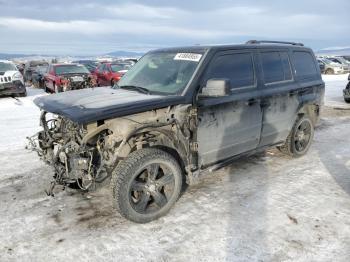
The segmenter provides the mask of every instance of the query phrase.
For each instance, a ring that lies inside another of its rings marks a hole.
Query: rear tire
[[[120,162],[112,173],[111,186],[113,197],[114,206],[121,215],[130,220],[137,223],[146,223],[159,218],[167,213],[179,197],[182,186],[182,171],[178,162],[168,153],[162,150],[154,148],[145,148],[133,152],[124,160]]]
[[[314,135],[314,129],[313,124],[311,120],[308,116],[303,116],[298,118],[293,127],[285,142],[282,146],[277,147],[281,152],[287,155],[294,157],[299,157],[305,154],[308,150],[311,145],[312,140]]]
[[[54,93],[58,93],[62,92],[61,88],[55,84],[53,84]]]

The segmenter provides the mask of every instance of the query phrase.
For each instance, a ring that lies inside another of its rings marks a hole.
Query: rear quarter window
[[[289,58],[287,52],[279,51],[270,51],[266,52],[261,52],[261,59],[265,83],[268,84],[285,81],[292,80],[291,66],[290,65]]]
[[[294,51],[293,54],[293,62],[295,70],[295,75],[299,78],[303,79],[304,78],[313,78],[318,76],[319,74],[316,66],[314,57],[309,52],[303,51]]]

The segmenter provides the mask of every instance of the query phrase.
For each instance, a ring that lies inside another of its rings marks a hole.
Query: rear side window
[[[290,64],[289,59],[287,52],[283,52],[274,51],[270,52],[262,52],[261,55],[262,64],[265,83],[269,84],[270,83],[285,81],[292,80],[292,76]]]
[[[294,52],[293,53],[293,61],[295,69],[296,76],[303,78],[305,78],[316,75],[318,74],[314,60],[313,56],[308,52],[302,51],[296,51]]]
[[[219,56],[211,63],[206,79],[219,78],[226,78],[230,80],[231,88],[235,88],[252,86],[255,84],[255,80],[252,53],[238,53],[236,54],[230,54]]]

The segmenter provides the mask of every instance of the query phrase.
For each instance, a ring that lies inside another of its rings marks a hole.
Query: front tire
[[[334,74],[334,70],[329,68],[330,69],[328,69],[324,72],[329,75],[333,75]]]
[[[133,152],[124,160],[118,164],[112,175],[111,184],[114,206],[121,215],[130,220],[137,223],[146,223],[159,218],[167,213],[179,197],[182,186],[182,171],[179,164],[175,158],[168,153],[159,149],[153,148],[145,148]]]
[[[290,156],[295,157],[299,157],[305,154],[308,150],[311,145],[314,134],[314,128],[313,124],[311,120],[308,116],[302,116],[296,121],[293,127],[284,144],[278,148],[281,152]]]

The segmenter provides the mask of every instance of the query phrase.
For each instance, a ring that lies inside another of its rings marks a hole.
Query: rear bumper
[[[18,94],[22,94],[26,93],[26,89],[22,82],[20,81],[15,81],[8,83],[0,84],[0,94],[1,96],[6,95]]]

